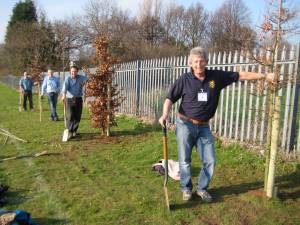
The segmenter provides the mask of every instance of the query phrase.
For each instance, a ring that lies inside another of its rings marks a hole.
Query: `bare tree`
[[[163,20],[163,24],[165,28],[165,31],[166,37],[170,44],[176,43],[174,44],[179,48],[184,47],[185,49],[185,44],[188,37],[187,36],[187,32],[185,32],[187,25],[185,8],[182,6],[176,5],[172,3],[171,3],[166,10],[164,14]]]
[[[147,43],[148,43],[150,48],[158,44],[162,43],[164,35],[164,30],[161,21],[161,4],[160,0],[144,0],[140,8],[139,17],[138,15],[139,31],[140,35],[143,40]]]
[[[251,29],[249,19],[249,13],[248,9],[245,5],[242,0],[227,0],[216,12],[211,15],[209,25],[208,33],[209,43],[209,47],[214,51],[228,51],[239,50],[243,48],[243,44],[247,39],[249,44],[255,37],[255,32]]]
[[[195,5],[191,5],[187,10],[185,14],[186,21],[185,25],[186,41],[186,46],[190,48],[203,44],[205,38],[206,32],[207,21],[208,17],[208,13],[206,13],[203,7],[200,3],[196,3]]]
[[[117,8],[115,0],[89,0],[87,4],[85,6],[85,12],[83,16],[79,22],[83,31],[90,41],[90,43],[93,43],[93,41],[97,36],[102,35],[108,36],[110,29],[110,25],[109,21],[110,21],[114,13],[115,12],[120,10]]]
[[[88,46],[91,50],[91,45],[94,41],[96,37],[101,36],[106,36],[110,41],[109,46],[109,50],[114,54],[120,55],[124,58],[129,59],[134,59],[138,58],[136,55],[136,50],[134,47],[139,40],[138,35],[138,25],[135,20],[130,18],[127,11],[124,11],[118,8],[115,1],[101,0],[90,0],[85,7],[85,13],[78,22],[80,29],[87,39]]]
[[[53,26],[54,31],[55,35],[55,39],[57,44],[56,53],[58,57],[61,61],[61,65],[62,71],[65,71],[67,66],[69,65],[70,56],[75,50],[79,50],[81,47],[85,46],[87,42],[87,38],[83,35],[77,25],[77,17],[73,17],[62,20],[58,20],[54,21]]]

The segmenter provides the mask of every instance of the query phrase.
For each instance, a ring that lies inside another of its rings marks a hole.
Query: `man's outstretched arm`
[[[253,72],[249,72],[241,71],[243,72],[239,72],[239,80],[267,80],[268,82],[275,83],[276,81],[276,75],[273,73],[265,73],[267,74]]]

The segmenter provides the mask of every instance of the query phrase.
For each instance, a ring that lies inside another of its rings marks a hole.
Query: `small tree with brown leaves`
[[[87,67],[84,68],[85,73],[89,76],[89,79],[86,86],[86,97],[91,97],[94,99],[88,102],[92,126],[96,128],[100,128],[103,135],[106,131],[107,136],[110,136],[110,127],[117,125],[115,117],[115,113],[123,101],[124,97],[120,95],[117,85],[113,85],[114,65],[119,62],[119,58],[112,56],[109,52],[109,40],[105,37],[99,36],[94,40],[94,45],[96,52],[94,62],[97,67],[95,73],[91,73]]]

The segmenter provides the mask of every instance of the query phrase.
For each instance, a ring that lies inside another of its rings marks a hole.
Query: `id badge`
[[[207,93],[205,92],[201,92],[199,93],[198,94],[198,101],[203,102],[207,102],[208,96],[207,98]]]

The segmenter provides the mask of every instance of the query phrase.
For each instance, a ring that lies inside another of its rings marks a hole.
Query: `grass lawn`
[[[162,136],[159,128],[143,124],[136,120],[124,117],[118,117],[118,126],[112,130],[113,137],[108,138],[100,137],[98,131],[90,127],[87,110],[85,109],[79,131],[80,137],[65,143],[60,142],[64,126],[63,121],[55,122],[49,121],[49,109],[45,99],[44,103],[43,122],[39,123],[39,112],[18,112],[18,93],[0,83],[0,127],[8,130],[15,135],[28,141],[28,143],[17,142],[11,140],[4,146],[4,137],[0,135],[0,159],[16,156],[21,156],[17,159],[0,162],[0,182],[9,185],[10,189],[5,198],[8,202],[2,209],[14,210],[19,209],[25,210],[31,213],[34,220],[40,224],[70,224],[74,225],[95,224],[123,224],[127,225],[140,224],[158,225],[167,224],[178,224],[183,225],[192,224],[229,225],[262,224],[278,224],[291,225],[300,224],[300,163],[278,161],[277,184],[279,188],[279,198],[271,201],[260,195],[263,188],[264,168],[264,159],[236,145],[222,146],[220,142],[216,141],[216,151],[217,161],[216,172],[210,187],[210,191],[214,198],[213,203],[209,204],[204,203],[197,197],[193,195],[193,200],[187,203],[183,202],[178,181],[170,180],[168,186],[171,208],[171,212],[166,211],[163,189],[163,177],[151,171],[151,165],[162,158]],[[169,131],[169,158],[177,160],[177,153],[174,133]],[[195,182],[200,165],[196,152],[194,151],[192,173]],[[49,156],[30,157],[34,154],[45,150],[49,152]],[[62,117],[62,107],[61,102],[58,107],[58,113]],[[37,96],[34,102],[37,107]]]

